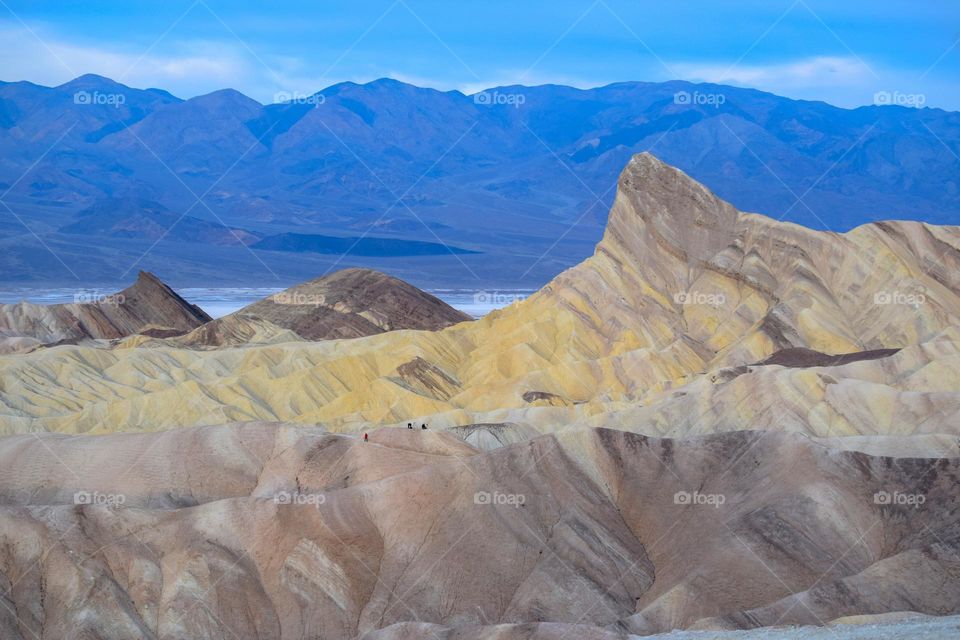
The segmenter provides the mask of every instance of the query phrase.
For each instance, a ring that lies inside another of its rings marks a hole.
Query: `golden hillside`
[[[917,418],[899,428],[925,423],[924,431],[950,430],[960,375],[957,328],[960,322],[960,229],[909,222],[877,223],[842,234],[815,231],[736,210],[681,172],[646,154],[636,156],[623,171],[605,235],[590,259],[560,275],[532,297],[478,321],[461,323],[442,331],[396,331],[354,340],[253,344],[202,351],[184,348],[171,341],[132,337],[117,347],[65,346],[0,358],[3,434],[31,431],[94,432],[145,430],[249,420],[320,423],[336,431],[417,420],[438,426],[507,421],[547,430],[577,421],[661,433],[680,422],[695,430],[785,427],[824,435],[884,433],[895,428],[890,420],[872,420],[870,408],[880,405]],[[789,347],[805,347],[829,354],[888,348],[909,348],[895,356],[840,366],[830,374],[771,365],[736,371]],[[707,422],[693,419],[715,404],[722,408]],[[787,425],[766,423],[771,415],[797,416]],[[749,393],[759,388],[777,390],[777,395]]]

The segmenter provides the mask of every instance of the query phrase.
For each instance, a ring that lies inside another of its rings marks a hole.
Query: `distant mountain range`
[[[876,105],[849,110],[818,102],[797,101],[754,90],[707,84],[624,82],[586,91],[558,85],[498,87],[472,96],[421,88],[393,80],[337,84],[310,96],[290,94],[286,102],[266,106],[230,89],[183,101],[160,89],[137,90],[91,74],[52,89],[25,82],[0,83],[0,198],[0,277],[3,284],[121,282],[143,267],[176,285],[293,283],[336,267],[364,265],[395,273],[421,286],[538,285],[589,254],[602,231],[619,171],[633,153],[647,150],[690,174],[738,207],[816,228],[843,231],[872,220],[901,218],[944,224],[960,222],[960,112]]]

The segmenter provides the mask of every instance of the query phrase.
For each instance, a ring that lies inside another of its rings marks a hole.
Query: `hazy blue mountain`
[[[209,222],[189,215],[175,214],[160,203],[142,198],[111,198],[98,201],[92,206],[78,213],[77,221],[59,228],[60,233],[93,236],[107,236],[121,238],[137,238],[157,241],[167,239],[190,243],[200,243],[220,245],[232,245],[251,244],[259,241],[258,237],[242,229],[231,229],[215,222]]]
[[[377,264],[422,284],[433,274],[445,284],[484,281],[534,286],[589,254],[601,233],[617,176],[631,154],[647,150],[686,171],[740,208],[839,232],[878,218],[908,218],[940,223],[960,223],[960,113],[892,106],[840,109],[821,102],[796,101],[754,90],[707,84],[625,82],[588,90],[553,85],[498,87],[474,96],[421,88],[386,78],[365,84],[343,83],[283,103],[264,105],[227,89],[184,101],[158,89],[138,90],[89,74],[54,89],[26,83],[0,83],[0,192],[18,216],[0,216],[0,263],[4,282],[54,281],[74,278],[32,234],[37,233],[78,276],[104,282],[120,279],[126,258],[113,258],[118,230],[129,242],[129,256],[144,254],[137,242],[163,238],[142,264],[168,281],[213,284],[223,278],[224,254],[196,249],[235,229],[243,231],[246,245],[222,249],[248,265],[245,281],[269,283],[322,266],[299,254],[312,243],[328,252],[337,238],[424,242],[478,253],[455,257],[445,250],[446,262]],[[359,244],[343,263],[370,265]],[[189,214],[166,236],[157,231],[189,210]],[[156,203],[138,214],[129,207],[136,202]]]

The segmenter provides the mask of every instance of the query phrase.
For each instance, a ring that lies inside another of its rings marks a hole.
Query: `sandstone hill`
[[[884,434],[889,430],[956,433],[960,304],[960,229],[912,222],[873,223],[843,234],[820,232],[737,210],[679,171],[644,153],[625,167],[604,238],[591,258],[562,274],[534,296],[475,322],[461,323],[439,331],[397,331],[360,338],[303,344],[271,339],[267,345],[196,352],[181,348],[145,349],[134,342],[108,352],[77,346],[39,355],[0,357],[5,389],[2,432],[49,430],[69,432],[155,429],[230,421],[261,420],[326,424],[330,429],[355,430],[414,419],[441,426],[507,422],[544,431],[575,423],[612,424],[654,434],[717,430],[786,428],[823,436]],[[315,311],[264,301],[245,311],[312,337],[327,335],[330,325]],[[903,349],[885,358],[844,357],[828,368],[788,366],[771,356],[798,348],[830,355]],[[377,295],[342,307],[351,321],[340,334],[386,329]],[[324,298],[321,306],[338,307],[337,288],[321,280],[290,291]],[[349,272],[332,278],[371,280],[367,272]],[[771,393],[752,393],[758,383]]]
[[[606,429],[567,430],[482,453],[447,433],[384,429],[370,432],[370,440],[281,424],[251,423],[153,433],[98,436],[24,435],[0,439],[0,579],[3,583],[0,636],[7,638],[291,638],[430,638],[429,628],[544,622],[565,630],[533,636],[489,634],[463,637],[607,637],[601,630],[642,635],[674,629],[747,629],[768,626],[824,623],[840,618],[898,611],[932,615],[960,614],[960,512],[956,487],[959,459],[870,456],[790,434],[739,432],[669,441]],[[378,634],[377,630],[420,624],[426,627]]]
[[[249,305],[231,314],[205,323],[190,332],[173,335],[155,332],[135,335],[114,345],[122,349],[138,347],[204,349],[363,337],[400,329],[438,330],[472,318],[433,296],[399,279],[369,269],[349,268],[299,284]]]
[[[0,339],[8,344],[35,345],[77,341],[85,339],[119,338],[145,331],[161,336],[185,333],[212,319],[201,309],[187,302],[151,273],[141,271],[136,282],[120,292],[106,296],[82,295],[92,299],[87,302],[47,305],[41,305],[24,302],[13,304],[0,304]]]
[[[307,340],[324,340],[367,336],[400,329],[438,330],[473,318],[447,305],[441,300],[399,279],[368,269],[350,268],[294,286],[247,306],[224,318],[220,324],[243,324],[254,318],[291,331]],[[191,345],[226,345],[240,343],[202,330],[184,338],[183,343]]]

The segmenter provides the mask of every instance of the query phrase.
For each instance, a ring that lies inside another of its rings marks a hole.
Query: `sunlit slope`
[[[536,295],[476,322],[463,323],[439,332],[397,331],[365,338],[314,343],[295,342],[200,351],[134,341],[113,350],[71,346],[0,358],[4,433],[46,429],[72,432],[153,429],[251,419],[326,424],[332,428],[361,429],[365,424],[431,420],[437,425],[467,424],[496,411],[550,427],[574,420],[595,419],[696,381],[699,375],[759,361],[783,348],[806,347],[828,353],[907,347],[937,340],[951,355],[956,335],[947,330],[960,324],[960,229],[909,222],[879,223],[841,234],[818,232],[753,214],[742,214],[681,172],[646,154],[635,156],[623,172],[605,236],[592,257],[560,275]],[[960,388],[957,358],[934,355],[923,365],[936,372],[909,390],[952,392]],[[729,428],[750,428],[754,416],[748,411],[730,415]]]

